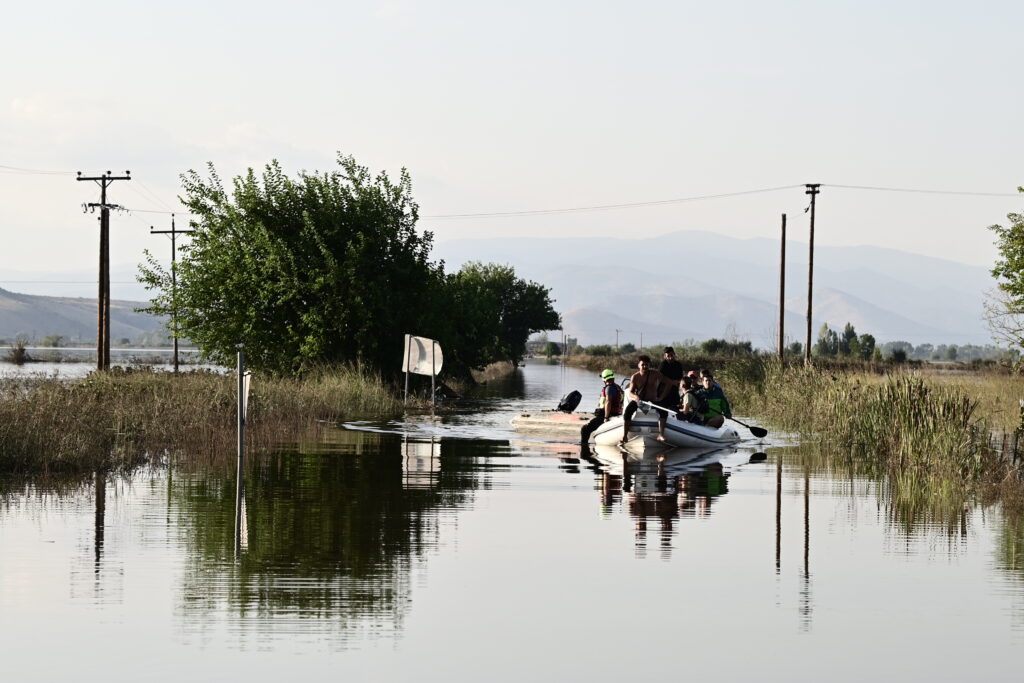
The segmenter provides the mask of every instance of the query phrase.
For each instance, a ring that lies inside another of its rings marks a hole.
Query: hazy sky
[[[58,2],[10,4],[0,25],[0,165],[91,174],[130,169],[135,181],[113,185],[109,200],[139,210],[177,208],[178,174],[212,160],[225,178],[276,157],[288,171],[330,168],[339,149],[376,170],[410,169],[422,215],[527,210],[651,201],[807,183],[1012,193],[1024,182],[1021,74],[1024,3],[1016,2],[478,2],[208,2]],[[824,187],[819,199],[817,240],[822,244],[875,244],[987,266],[996,255],[987,226],[1024,207],[1024,199],[876,192]],[[806,240],[806,199],[801,188],[742,197],[629,209],[495,219],[421,220],[439,239],[520,235],[655,235],[679,229],[707,229],[738,236],[777,236],[780,212],[788,212],[792,237]],[[98,189],[69,175],[34,175],[0,170],[0,270],[94,269],[97,245],[96,217],[82,214],[81,202],[98,201]],[[148,234],[148,225],[167,226],[165,215],[136,213],[113,219],[112,262],[138,263],[146,246],[165,256],[166,241]]]

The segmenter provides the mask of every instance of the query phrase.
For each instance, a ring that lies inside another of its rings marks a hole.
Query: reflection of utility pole
[[[809,465],[805,463],[804,468],[804,548],[803,585],[801,591],[801,608],[802,628],[807,631],[810,627],[812,611],[811,590],[809,567],[810,523],[809,506],[810,494],[809,490],[810,476],[810,470]]]
[[[776,555],[775,559],[776,573],[779,574],[781,569],[781,519],[782,487],[782,456],[780,454],[776,456],[777,461],[776,476]]]
[[[99,177],[84,177],[78,171],[77,181],[95,181],[101,187],[101,199],[99,203],[88,203],[88,207],[99,207],[101,211],[100,220],[100,242],[98,292],[97,359],[97,370],[109,370],[110,364],[110,292],[109,269],[109,208],[121,208],[107,203],[107,188],[114,180],[131,180],[129,171],[123,176],[114,176],[108,171]]]
[[[94,533],[94,572],[98,582],[100,574],[104,542],[106,474],[98,470],[94,476],[95,500]]]
[[[173,347],[173,365],[175,374],[179,372],[179,357],[178,340],[177,313],[176,278],[176,235],[192,233],[195,230],[176,230],[175,223],[174,213],[171,214],[171,230],[156,231],[151,225],[151,234],[170,234],[172,245],[172,261],[171,265],[172,285],[172,309],[171,313],[172,321]]]
[[[811,361],[812,321],[813,264],[814,250],[815,206],[815,197],[820,191],[820,184],[805,184],[806,189],[805,193],[811,196],[809,211],[810,215],[809,250],[808,281],[808,291],[806,331],[805,365],[809,365]]]

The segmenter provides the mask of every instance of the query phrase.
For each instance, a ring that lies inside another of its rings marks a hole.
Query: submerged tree
[[[990,294],[985,304],[985,318],[992,333],[996,339],[1018,347],[1024,347],[1024,214],[1010,213],[1007,217],[1010,224],[1006,227],[997,224],[989,227],[997,236],[996,242],[1000,255],[991,272],[997,280],[997,289]],[[1024,187],[1018,187],[1018,192],[1024,193]]]

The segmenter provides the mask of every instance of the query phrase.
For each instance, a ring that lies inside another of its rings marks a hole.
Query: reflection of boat
[[[657,442],[658,430],[658,411],[652,407],[645,413],[641,407],[632,418],[629,439],[625,445],[632,450],[655,446],[683,448],[705,448],[726,446],[740,441],[740,436],[733,427],[726,425],[716,429],[679,420],[673,413],[667,416],[665,431],[665,442]],[[623,417],[618,417],[610,420],[599,427],[592,435],[592,441],[598,445],[618,445],[623,435]]]
[[[580,430],[594,415],[590,413],[572,412],[568,413],[556,410],[543,410],[529,413],[525,412],[513,417],[510,422],[515,429],[564,434],[572,433],[579,437]]]
[[[595,445],[591,452],[594,457],[609,474],[621,474],[627,469],[632,473],[660,471],[663,475],[672,476],[695,472],[716,464],[738,453],[738,448],[734,446],[717,446],[703,449],[687,448],[666,448],[661,442],[656,442],[659,447],[648,447],[641,450],[631,449],[622,449],[617,446]],[[749,462],[751,456],[743,454],[743,463]]]

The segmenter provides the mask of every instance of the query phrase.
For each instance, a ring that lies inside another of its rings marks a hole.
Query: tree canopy
[[[172,274],[147,253],[139,278],[153,294],[151,313],[175,316],[178,334],[192,339],[209,358],[228,363],[240,343],[244,345],[251,366],[278,373],[293,373],[313,364],[354,363],[392,374],[399,368],[405,332],[439,339],[456,369],[479,367],[497,360],[517,361],[522,356],[528,334],[560,325],[546,287],[516,278],[512,267],[472,264],[453,275],[445,275],[442,263],[431,262],[432,233],[417,233],[418,206],[412,197],[412,180],[405,169],[395,183],[384,173],[373,175],[350,156],[338,155],[338,170],[286,176],[276,161],[267,165],[259,177],[253,170],[233,179],[229,192],[211,163],[206,178],[193,170],[183,175],[183,203],[193,215],[193,234],[176,266],[177,288],[172,287]]]
[[[1007,217],[1009,226],[993,225],[989,227],[996,235],[996,245],[999,250],[999,256],[991,272],[997,280],[997,290],[991,294],[985,305],[985,317],[995,338],[1018,347],[1024,347],[1024,214],[1010,213]],[[1018,192],[1024,193],[1024,187],[1018,187]]]

